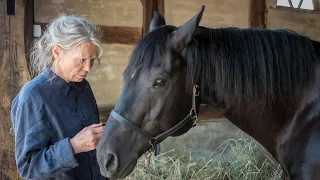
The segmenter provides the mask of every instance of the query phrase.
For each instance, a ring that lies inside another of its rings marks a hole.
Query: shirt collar
[[[71,88],[80,89],[85,89],[85,80],[79,83],[74,82],[68,83],[63,79],[55,73],[49,68],[46,68],[42,73],[46,78],[48,81],[52,81],[53,85],[59,89],[66,97],[67,95],[71,89]]]

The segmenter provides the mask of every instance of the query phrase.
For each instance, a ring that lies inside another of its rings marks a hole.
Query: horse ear
[[[174,33],[173,37],[172,42],[174,48],[177,52],[181,52],[190,42],[195,31],[198,26],[202,16],[205,6],[203,5],[200,11],[194,16],[180,27],[175,31],[172,33]]]
[[[150,24],[149,28],[149,32],[153,31],[155,29],[160,26],[165,25],[166,25],[166,23],[164,18],[156,9],[153,14],[153,17]]]

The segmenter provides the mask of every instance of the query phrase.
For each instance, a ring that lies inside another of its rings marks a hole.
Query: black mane
[[[310,39],[293,32],[285,30],[274,30],[226,28],[218,29],[204,29],[202,33],[195,35],[195,40],[190,45],[188,51],[188,78],[190,84],[199,83],[207,93],[214,94],[223,101],[229,103],[238,103],[242,101],[266,105],[278,100],[289,103],[294,99],[296,95],[300,95],[303,90],[307,88],[314,72],[313,65],[317,59]]]

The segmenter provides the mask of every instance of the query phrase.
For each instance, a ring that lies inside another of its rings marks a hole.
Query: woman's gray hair
[[[80,17],[74,16],[61,15],[61,16],[51,22],[48,26],[46,30],[41,37],[41,38],[34,42],[33,46],[31,50],[30,59],[30,72],[32,76],[33,76],[41,72],[46,68],[52,66],[54,58],[52,52],[52,47],[56,45],[67,51],[71,50],[81,44],[89,41],[93,43],[98,47],[99,51],[98,60],[101,58],[103,52],[102,47],[100,40],[101,34],[97,26],[87,21]]]

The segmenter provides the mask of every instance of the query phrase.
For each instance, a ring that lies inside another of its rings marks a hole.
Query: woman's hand
[[[83,129],[77,134],[72,138],[70,139],[70,143],[73,150],[74,154],[77,154],[83,152],[87,152],[96,149],[96,145],[97,145],[103,133],[104,127],[102,123],[98,123],[100,124],[94,124]]]

